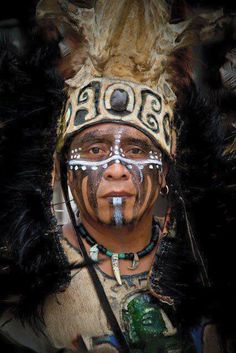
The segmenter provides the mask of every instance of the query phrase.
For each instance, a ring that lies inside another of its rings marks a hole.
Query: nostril
[[[128,177],[128,175],[127,174],[123,174],[122,177],[122,179],[127,179]]]

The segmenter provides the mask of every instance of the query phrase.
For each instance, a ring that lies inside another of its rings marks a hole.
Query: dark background
[[[199,71],[198,84],[207,88],[218,89],[220,86],[220,80],[218,70],[222,63],[224,63],[225,57],[225,53],[233,48],[232,44],[234,40],[231,32],[220,42],[216,42],[200,48],[196,48],[196,55],[201,56],[201,65],[195,69]],[[33,21],[35,8],[38,0],[20,0],[16,1],[6,0],[0,0],[0,22],[11,19],[17,19],[21,27],[25,29],[31,26]],[[196,8],[213,8],[211,9],[223,8],[225,13],[235,13],[236,1],[227,1],[217,0],[219,1],[201,0],[198,1],[192,0],[185,1],[190,5]],[[16,346],[0,336],[0,353],[28,353],[31,351]],[[175,3],[176,8],[181,8],[183,1],[170,0],[167,2],[171,4]],[[173,14],[173,20],[178,20],[179,15],[178,11]]]

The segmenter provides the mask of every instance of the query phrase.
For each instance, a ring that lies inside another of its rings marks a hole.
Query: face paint
[[[162,167],[161,153],[148,137],[133,127],[114,124],[101,124],[98,130],[98,126],[89,128],[77,135],[72,142],[69,154],[68,167],[72,182],[70,182],[71,190],[80,211],[87,216],[92,218],[97,221],[107,224],[119,226],[132,223],[139,219],[146,212],[152,207],[158,194],[158,177]]]
[[[114,208],[114,221],[117,227],[118,226],[122,226],[123,222],[122,207],[123,200],[122,197],[113,197],[112,200],[112,204]]]

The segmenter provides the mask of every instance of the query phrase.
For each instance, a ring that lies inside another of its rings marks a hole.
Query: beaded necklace
[[[144,257],[150,253],[153,250],[157,243],[159,238],[159,226],[157,222],[153,219],[152,228],[152,235],[149,244],[144,248],[140,251],[136,253],[114,253],[109,250],[102,245],[96,243],[95,239],[89,234],[81,222],[78,226],[77,225],[80,234],[91,247],[90,250],[90,256],[93,261],[98,262],[98,256],[99,252],[111,258],[112,268],[116,279],[119,284],[122,285],[119,268],[119,260],[123,259],[124,260],[132,260],[132,266],[127,268],[132,270],[136,269],[139,264],[139,259]]]

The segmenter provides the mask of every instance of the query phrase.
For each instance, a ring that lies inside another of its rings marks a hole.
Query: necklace
[[[149,244],[144,248],[140,251],[136,253],[114,253],[107,249],[101,244],[97,244],[94,238],[89,234],[81,222],[78,226],[77,225],[80,234],[86,241],[90,246],[90,256],[93,261],[98,262],[98,256],[99,252],[111,258],[111,262],[113,271],[116,279],[120,286],[122,283],[119,268],[119,259],[128,260],[132,261],[131,267],[127,267],[132,270],[137,268],[139,264],[139,259],[144,257],[150,253],[153,250],[157,243],[159,238],[159,226],[157,222],[153,219],[152,228],[152,235]]]

